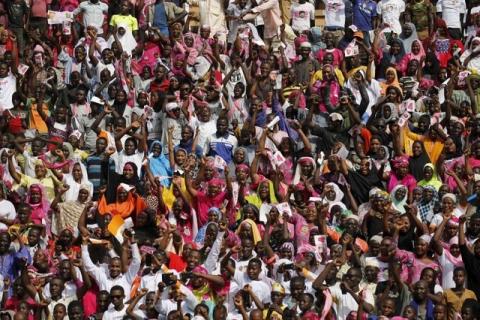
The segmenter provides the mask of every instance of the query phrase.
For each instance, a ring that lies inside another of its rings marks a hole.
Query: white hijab
[[[137,46],[137,42],[134,37],[131,30],[126,24],[121,24],[121,23],[117,25],[117,36],[117,37],[122,46],[123,51],[128,53],[130,56],[133,49],[134,50]],[[113,35],[111,35],[108,41],[108,45],[111,49],[113,43],[115,40]],[[125,30],[125,34],[124,35],[120,35],[119,31],[118,31],[121,27]]]

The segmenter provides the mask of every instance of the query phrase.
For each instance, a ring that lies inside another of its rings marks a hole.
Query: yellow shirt
[[[419,140],[417,141],[422,141],[426,152],[428,155],[432,163],[437,163],[437,161],[442,152],[444,147],[444,143],[439,139],[434,141],[429,138],[422,135],[416,134],[410,131],[408,127],[406,127],[402,130],[403,134],[404,144],[405,153],[410,156],[414,155],[413,154],[412,148],[414,141]]]
[[[339,85],[343,87],[344,83],[345,83],[345,79],[342,72],[337,67],[336,69],[335,67],[334,72],[337,78]],[[309,84],[313,85],[317,80],[322,80],[323,78],[323,73],[321,69],[314,73],[311,79],[311,83]]]
[[[472,299],[477,300],[475,293],[473,291],[466,289],[465,290],[461,296],[457,296],[452,289],[448,289],[444,291],[443,296],[444,303],[448,306],[451,306],[456,312],[460,312],[463,304],[466,299]]]
[[[126,25],[131,29],[129,30],[133,32],[138,30],[138,22],[136,18],[130,15],[127,16],[123,15],[113,15],[111,19],[110,24],[111,26]]]
[[[48,176],[42,179],[39,179],[22,174],[20,174],[21,177],[20,186],[27,188],[34,184],[39,184],[43,186],[45,190],[46,195],[49,201],[52,202],[55,197],[55,179],[58,182],[53,176]]]

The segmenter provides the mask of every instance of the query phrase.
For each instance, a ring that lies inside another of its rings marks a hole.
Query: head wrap
[[[409,163],[408,157],[406,156],[396,156],[392,161],[392,166],[396,169],[403,167],[408,167]]]

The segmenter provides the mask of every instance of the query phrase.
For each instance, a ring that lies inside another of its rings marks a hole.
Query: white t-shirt
[[[7,200],[0,200],[0,217],[6,219],[11,220],[15,219],[16,215],[16,211],[15,208],[11,202]],[[0,223],[0,230],[4,230],[8,229],[8,226],[2,223]]]
[[[116,164],[116,171],[118,174],[122,174],[123,172],[124,165],[128,162],[134,162],[137,167],[137,174],[139,178],[141,175],[142,163],[144,159],[145,155],[144,152],[135,152],[135,153],[131,155],[127,155],[123,149],[120,153],[116,153],[112,155],[114,160]]]
[[[436,5],[437,12],[442,12],[442,19],[445,21],[448,28],[461,28],[460,14],[466,14],[466,5],[465,0],[439,0]]]
[[[325,4],[325,26],[330,27],[345,27],[345,0],[322,0]]]
[[[402,31],[400,20],[399,21],[401,13],[405,11],[405,2],[402,0],[381,0],[377,5],[377,13],[382,16],[382,22],[389,25],[398,36]]]
[[[0,112],[13,108],[12,97],[13,94],[16,90],[16,78],[13,74],[9,73],[5,78],[0,78]]]
[[[292,26],[293,30],[300,32],[310,29],[310,21],[315,19],[315,8],[312,3],[307,2],[302,4],[294,2],[292,2],[291,10],[292,22]]]
[[[266,303],[270,302],[271,292],[271,288],[266,281],[255,280],[251,280],[245,272],[241,272],[235,269],[234,280],[238,285],[239,289],[243,289],[245,285],[249,284],[252,288],[252,290],[262,303]]]
[[[351,311],[357,311],[358,305],[355,299],[348,293],[343,294],[340,287],[340,283],[338,283],[330,287],[330,291],[334,302],[333,306],[336,312],[338,320],[345,320]],[[375,305],[375,301],[373,296],[371,292],[367,290],[363,291],[365,296],[363,300],[373,306]]]
[[[123,305],[125,306],[119,311],[118,311],[114,308],[112,304],[111,304],[107,310],[108,311],[105,311],[103,315],[102,320],[122,320],[125,315],[126,315],[127,305]]]

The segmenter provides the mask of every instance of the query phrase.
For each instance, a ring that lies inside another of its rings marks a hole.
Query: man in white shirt
[[[123,287],[116,285],[111,288],[110,292],[110,296],[111,304],[107,310],[103,314],[102,320],[122,320],[126,314],[127,306],[124,304],[125,294]]]
[[[362,273],[360,268],[352,267],[347,272],[344,277],[344,281],[337,283],[329,288],[334,302],[333,306],[336,312],[338,320],[345,320],[351,311],[357,311],[361,293],[363,296],[363,307],[366,313],[373,311],[374,299],[373,295],[370,291],[366,290],[361,291],[359,285],[362,279]]]
[[[337,42],[343,37],[344,33],[345,24],[346,18],[346,0],[323,0],[325,7],[325,30],[333,33],[335,38],[335,42]]]
[[[13,104],[12,99],[13,93],[16,92],[16,78],[13,74],[9,72],[9,68],[7,63],[1,61],[0,66],[0,112],[3,113],[3,111],[13,108]]]
[[[121,286],[124,292],[130,293],[132,284],[140,268],[141,259],[137,243],[132,242],[132,239],[126,238],[126,240],[130,243],[132,255],[132,259],[130,264],[126,273],[122,274],[122,263],[120,257],[113,257],[110,262],[108,268],[108,275],[103,267],[96,266],[92,261],[88,249],[88,237],[82,236],[82,244],[81,248],[82,254],[82,259],[84,263],[86,271],[95,279],[100,290],[110,290],[115,286]]]
[[[73,11],[73,15],[77,15],[81,13],[83,14],[83,23],[85,28],[88,26],[94,26],[97,30],[97,34],[103,34],[103,28],[102,28],[104,21],[104,14],[108,14],[108,5],[98,0],[90,0],[81,2],[77,8]]]
[[[315,8],[312,3],[308,2],[305,0],[299,0],[299,2],[292,2],[291,10],[292,22],[292,29],[297,32],[301,33],[306,30],[308,30],[315,25]]]
[[[387,24],[397,35],[401,35],[402,29],[400,22],[401,15],[405,10],[405,2],[402,0],[382,0],[377,3],[377,14],[381,17],[380,21],[385,24]]]
[[[465,0],[438,0],[436,5],[437,15],[442,17],[442,18],[446,23],[450,36],[455,39],[462,39],[463,33],[463,26],[464,16],[466,13],[466,4]]]

